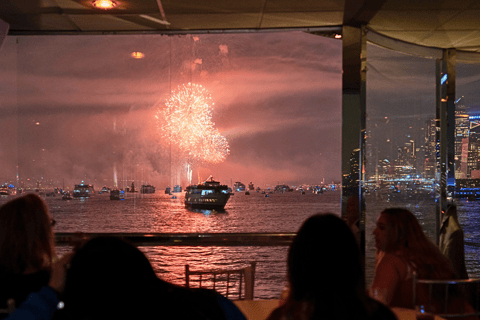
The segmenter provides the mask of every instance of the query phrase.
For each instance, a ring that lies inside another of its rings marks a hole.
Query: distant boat
[[[101,194],[102,193],[106,193],[110,191],[110,188],[109,188],[105,186],[104,185],[99,193]]]
[[[131,184],[131,187],[128,187],[128,185],[125,189],[125,192],[138,192],[138,190],[136,190],[134,183],[133,181]]]
[[[171,192],[171,188],[169,187],[168,186],[165,190],[165,194],[170,194]]]
[[[294,190],[292,189],[287,185],[282,184],[284,185],[279,185],[275,186],[274,191],[276,192],[280,192],[284,193],[285,192],[290,192]]]
[[[94,189],[93,185],[80,183],[82,184],[76,184],[73,193],[73,197],[89,197],[93,196],[95,192]]]
[[[8,185],[5,184],[0,186],[0,195],[13,195],[17,194],[17,191],[14,186],[10,184]]]
[[[248,189],[250,190],[254,190],[255,189],[254,186],[253,182],[250,182],[248,185]]]
[[[245,191],[245,195],[250,195],[250,193],[247,189],[247,191]]]
[[[246,190],[245,184],[242,183],[238,181],[234,183],[233,190],[237,192],[242,192]]]
[[[148,194],[155,193],[155,187],[151,185],[142,185],[140,191],[141,193]]]
[[[323,194],[323,188],[319,186],[315,186],[312,192],[315,194]]]
[[[124,200],[124,191],[122,190],[115,189],[110,191],[110,200]]]
[[[62,197],[62,200],[72,200],[73,198],[69,192],[65,192]]]
[[[176,184],[173,190],[174,193],[178,193],[182,192],[182,190],[181,186],[177,185]]]
[[[226,185],[221,185],[220,182],[212,180],[214,179],[210,175],[210,180],[208,180],[203,183],[196,185],[191,185],[186,188],[185,206],[195,209],[218,210],[223,210],[227,202],[231,195]]]

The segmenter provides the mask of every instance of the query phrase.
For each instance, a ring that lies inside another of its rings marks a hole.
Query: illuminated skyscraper
[[[470,125],[469,117],[465,110],[465,106],[457,104],[455,114],[455,177],[461,179],[468,178],[469,173],[468,170],[468,153],[469,147]]]
[[[426,122],[425,133],[425,147],[424,170],[424,174],[423,174],[425,178],[435,178],[436,159],[437,135],[436,119],[431,119]]]

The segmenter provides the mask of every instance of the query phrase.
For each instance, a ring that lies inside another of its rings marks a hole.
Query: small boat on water
[[[182,192],[182,189],[180,185],[175,185],[175,188],[174,186],[173,191],[174,193],[178,193]]]
[[[246,185],[239,181],[236,181],[233,187],[234,191],[238,192],[242,192],[246,190]]]
[[[93,185],[88,184],[84,184],[83,182],[80,184],[76,184],[73,193],[74,198],[75,197],[88,197],[93,196],[95,192],[94,189]]]
[[[71,200],[73,199],[72,195],[68,192],[65,192],[62,197],[62,200]]]
[[[140,192],[144,194],[148,194],[155,193],[155,187],[151,185],[142,185],[140,191]]]
[[[250,193],[248,189],[246,192],[245,190],[245,195],[250,195]]]
[[[203,183],[196,185],[191,185],[186,188],[185,202],[185,206],[194,209],[219,210],[223,210],[231,194],[227,185],[221,185],[220,182],[212,180],[214,179],[210,175],[209,179]]]
[[[106,193],[110,192],[110,188],[106,187],[108,186],[103,186],[101,190],[100,192],[99,190],[99,194]]]
[[[4,196],[13,195],[17,194],[17,191],[13,185],[9,184],[10,185],[5,184],[0,186],[0,195]]]
[[[165,194],[170,194],[171,192],[171,188],[169,187],[168,186],[165,190]]]
[[[124,191],[122,190],[115,189],[110,191],[110,200],[124,200]]]

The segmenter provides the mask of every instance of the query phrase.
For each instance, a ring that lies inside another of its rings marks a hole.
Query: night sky
[[[0,182],[16,181],[17,165],[20,180],[45,178],[63,182],[70,187],[83,180],[98,187],[104,185],[113,186],[113,167],[117,167],[118,179],[155,184],[159,189],[178,182],[186,186],[184,161],[171,152],[172,141],[161,137],[155,115],[178,85],[189,82],[200,84],[208,90],[214,102],[212,122],[230,144],[230,154],[224,163],[211,165],[193,163],[193,183],[211,176],[225,184],[237,181],[251,182],[263,188],[281,183],[293,185],[339,182],[341,175],[341,41],[300,32],[285,33],[226,34],[171,36],[160,35],[110,36],[38,36],[8,37],[0,50],[0,153]],[[379,157],[389,156],[393,144],[400,144],[410,136],[420,137],[423,123],[435,114],[435,62],[389,51],[369,44],[367,80],[367,125]],[[477,90],[480,73],[478,66],[457,66],[457,96],[464,95],[464,102],[474,110],[480,103]],[[130,54],[135,51],[145,53],[144,59],[133,59]]]

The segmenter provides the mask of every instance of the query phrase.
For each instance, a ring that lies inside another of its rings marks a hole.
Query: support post
[[[342,35],[342,148],[342,216],[348,220],[350,215],[358,215],[358,223],[360,247],[363,257],[365,253],[365,201],[364,197],[365,153],[366,112],[366,26],[354,27],[344,25]],[[354,204],[349,206],[347,211],[347,203]]]
[[[435,192],[436,198],[436,227],[435,240],[438,245],[439,242],[439,232],[442,216],[442,211],[445,211],[448,201],[452,201],[455,195],[455,93],[456,75],[455,71],[456,59],[457,54],[455,49],[447,49],[443,51],[443,59],[437,60],[436,67],[436,148],[436,159],[437,163],[436,176],[436,188]]]

